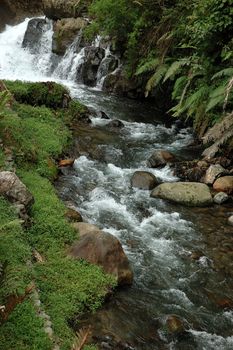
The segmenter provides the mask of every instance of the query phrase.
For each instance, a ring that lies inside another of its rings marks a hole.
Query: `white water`
[[[214,313],[205,305],[195,303],[196,293],[199,286],[199,275],[206,274],[212,276],[213,272],[203,259],[195,267],[187,265],[181,257],[190,254],[192,240],[198,244],[199,238],[191,222],[184,219],[178,209],[171,212],[170,207],[160,200],[153,202],[146,191],[132,190],[130,186],[130,179],[135,170],[148,170],[164,181],[176,181],[169,167],[158,170],[147,169],[145,161],[154,148],[165,147],[172,151],[180,150],[191,141],[190,132],[186,128],[176,134],[173,128],[166,128],[163,124],[138,123],[134,121],[134,117],[137,112],[137,104],[133,108],[134,116],[130,114],[129,101],[123,108],[121,102],[113,102],[113,98],[105,95],[99,96],[75,83],[77,70],[83,61],[84,49],[76,53],[78,39],[68,48],[65,55],[61,60],[52,74],[52,67],[53,55],[51,51],[53,31],[51,21],[47,25],[47,29],[41,39],[38,51],[36,55],[21,47],[25,31],[28,23],[28,19],[15,27],[7,27],[6,31],[0,34],[0,79],[39,81],[53,80],[60,81],[69,88],[74,96],[79,98],[95,108],[100,108],[102,102],[110,117],[124,119],[125,129],[118,136],[118,144],[102,145],[105,156],[106,162],[93,161],[84,156],[77,159],[74,166],[77,176],[68,176],[66,185],[63,189],[63,194],[68,200],[72,189],[72,199],[74,203],[86,219],[118,237],[121,241],[135,270],[136,278],[134,289],[141,291],[141,302],[137,299],[138,307],[157,317],[157,308],[162,314],[169,313],[175,313],[189,320],[192,316],[208,329],[209,323],[218,326],[213,317],[219,319],[219,324],[233,323],[233,316],[231,312]],[[216,335],[211,329],[207,331],[189,330],[196,342],[196,350],[229,350],[233,348],[233,338]],[[93,127],[107,128],[108,121],[97,118],[92,118]],[[103,77],[99,73],[97,86],[101,87]],[[169,349],[177,349],[177,343],[169,343]],[[99,36],[95,42],[96,47],[101,44]],[[109,54],[109,50],[106,50],[105,59]],[[128,243],[133,241],[133,247]]]

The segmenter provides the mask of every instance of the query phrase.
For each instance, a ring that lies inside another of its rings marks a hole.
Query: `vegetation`
[[[197,129],[204,123],[208,126],[216,122],[219,118],[232,110],[233,104],[233,46],[232,35],[233,13],[233,0],[195,0],[191,2],[187,0],[166,0],[162,1],[158,0],[122,0],[117,2],[113,0],[94,0],[90,8],[90,13],[94,19],[93,23],[88,29],[88,34],[99,32],[109,35],[115,43],[123,49],[127,65],[127,72],[130,77],[143,78],[145,82],[145,93],[148,97],[152,91],[162,89],[165,93],[170,92],[173,102],[171,106],[166,106],[174,117],[190,118]]]
[[[70,325],[77,324],[79,316],[86,311],[93,311],[100,306],[108,289],[115,285],[115,279],[105,274],[102,269],[82,261],[76,261],[68,257],[66,253],[68,245],[77,239],[77,234],[65,217],[66,208],[57,196],[51,181],[56,176],[56,159],[65,149],[69,144],[71,137],[67,124],[87,111],[79,102],[69,102],[67,108],[61,108],[64,88],[54,84],[49,97],[44,95],[45,84],[38,83],[6,82],[8,88],[16,101],[9,108],[4,102],[1,107],[0,134],[4,148],[10,149],[15,163],[17,174],[26,185],[34,197],[35,201],[30,213],[32,224],[25,229],[14,208],[4,198],[0,197],[0,306],[6,306],[13,300],[14,307],[8,313],[1,326],[0,339],[0,349],[8,350],[51,349],[51,341],[44,331],[44,320],[40,318],[33,297],[34,289],[38,289],[42,309],[50,316],[55,338],[62,350],[71,350],[74,340],[74,333]],[[1,169],[5,169],[5,156],[3,148],[0,153],[0,163]],[[36,251],[40,257],[39,261],[33,258]],[[29,100],[29,95],[34,91],[34,97]],[[88,349],[95,349],[91,345]]]

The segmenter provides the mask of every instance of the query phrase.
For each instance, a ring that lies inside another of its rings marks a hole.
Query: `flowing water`
[[[135,170],[148,170],[162,181],[176,181],[169,166],[158,170],[147,169],[146,161],[155,149],[164,148],[173,152],[183,159],[190,159],[193,155],[188,146],[192,139],[191,131],[187,129],[176,130],[175,126],[165,126],[162,117],[154,107],[148,104],[107,95],[98,89],[102,83],[100,69],[97,88],[91,89],[76,83],[74,78],[79,65],[83,59],[83,50],[76,51],[78,37],[67,51],[63,59],[56,58],[52,53],[52,26],[48,21],[47,30],[41,39],[37,55],[21,47],[28,20],[18,25],[7,28],[0,36],[0,79],[18,79],[34,81],[52,80],[61,82],[69,88],[73,97],[77,98],[97,111],[103,111],[112,119],[116,118],[124,121],[124,128],[116,130],[108,128],[108,120],[92,117],[92,125],[78,125],[74,132],[75,146],[80,155],[76,160],[72,171],[67,170],[60,178],[57,184],[59,194],[63,200],[70,201],[81,213],[85,221],[92,223],[119,238],[130,261],[135,274],[133,286],[118,291],[112,300],[94,316],[88,317],[83,322],[92,323],[96,337],[103,349],[168,349],[229,350],[233,349],[233,312],[219,306],[232,297],[232,229],[226,226],[226,218],[230,208],[226,207],[200,208],[186,208],[170,204],[162,200],[150,198],[149,192],[131,188],[130,179]],[[170,333],[166,326],[166,320],[169,315],[174,315],[182,319],[186,330],[185,335],[176,336]],[[110,55],[107,50],[104,60]]]

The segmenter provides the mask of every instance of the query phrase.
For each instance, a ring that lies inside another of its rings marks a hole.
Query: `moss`
[[[28,300],[23,303],[17,306],[10,316],[8,322],[4,324],[1,328],[0,337],[0,350],[51,350],[52,346],[51,342],[48,338],[44,331],[43,327],[43,323],[42,319],[38,317],[34,308],[33,304],[31,300]]]
[[[26,168],[28,163],[36,169],[37,169],[38,173],[51,179],[55,177],[57,173],[56,167],[54,161],[51,159],[58,157],[63,152],[64,148],[68,145],[71,134],[61,119],[57,118],[55,114],[49,109],[42,107],[33,107],[25,105],[17,105],[14,112],[6,114],[3,119],[0,120],[0,136],[3,140],[5,145],[12,149],[15,159],[17,165],[22,167],[22,163]]]
[[[33,194],[35,199],[35,203],[32,209],[32,216],[34,224],[31,228],[28,233],[31,246],[39,251],[46,259],[45,264],[35,264],[35,277],[37,286],[39,287],[41,300],[46,310],[51,317],[55,333],[59,337],[62,342],[62,349],[70,349],[73,338],[73,333],[68,324],[70,319],[76,314],[80,314],[85,311],[93,311],[100,306],[109,287],[115,285],[115,279],[107,275],[98,267],[82,261],[76,261],[66,256],[66,245],[72,242],[76,237],[76,233],[64,217],[65,213],[65,207],[58,198],[53,187],[50,182],[37,174],[32,172],[21,171],[20,174],[24,182]]]
[[[21,103],[25,103],[34,106],[41,106],[43,105],[47,107],[55,109],[64,107],[64,101],[69,100],[69,94],[67,89],[61,85],[53,82],[48,82],[36,83],[17,81],[5,81],[5,84],[9,90],[13,95],[17,102]]]
[[[5,163],[5,156],[4,152],[2,148],[0,148],[0,169],[2,169],[4,167]]]
[[[19,220],[14,209],[4,198],[0,196],[0,268],[2,265],[2,274],[0,274],[0,304],[3,305],[7,297],[12,294],[24,294],[25,289],[31,280],[31,274],[29,269],[26,264],[26,263],[31,257],[30,247],[29,247]]]

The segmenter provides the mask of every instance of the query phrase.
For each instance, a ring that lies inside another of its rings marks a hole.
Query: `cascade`
[[[0,46],[1,50],[0,59],[0,79],[8,78],[14,80],[19,79],[32,81],[53,80],[57,81],[65,79],[71,82],[79,82],[86,83],[90,82],[91,87],[97,85],[98,89],[102,88],[103,81],[107,74],[114,71],[119,64],[117,57],[111,54],[110,47],[105,48],[101,48],[101,37],[97,36],[93,42],[89,46],[83,47],[80,45],[83,34],[81,30],[73,42],[67,49],[63,57],[58,56],[52,52],[53,30],[53,22],[47,19],[44,25],[42,36],[38,37],[38,43],[35,50],[30,50],[30,41],[24,48],[22,45],[24,38],[30,19],[27,19],[19,25],[13,26],[7,26],[6,31],[0,34]]]

